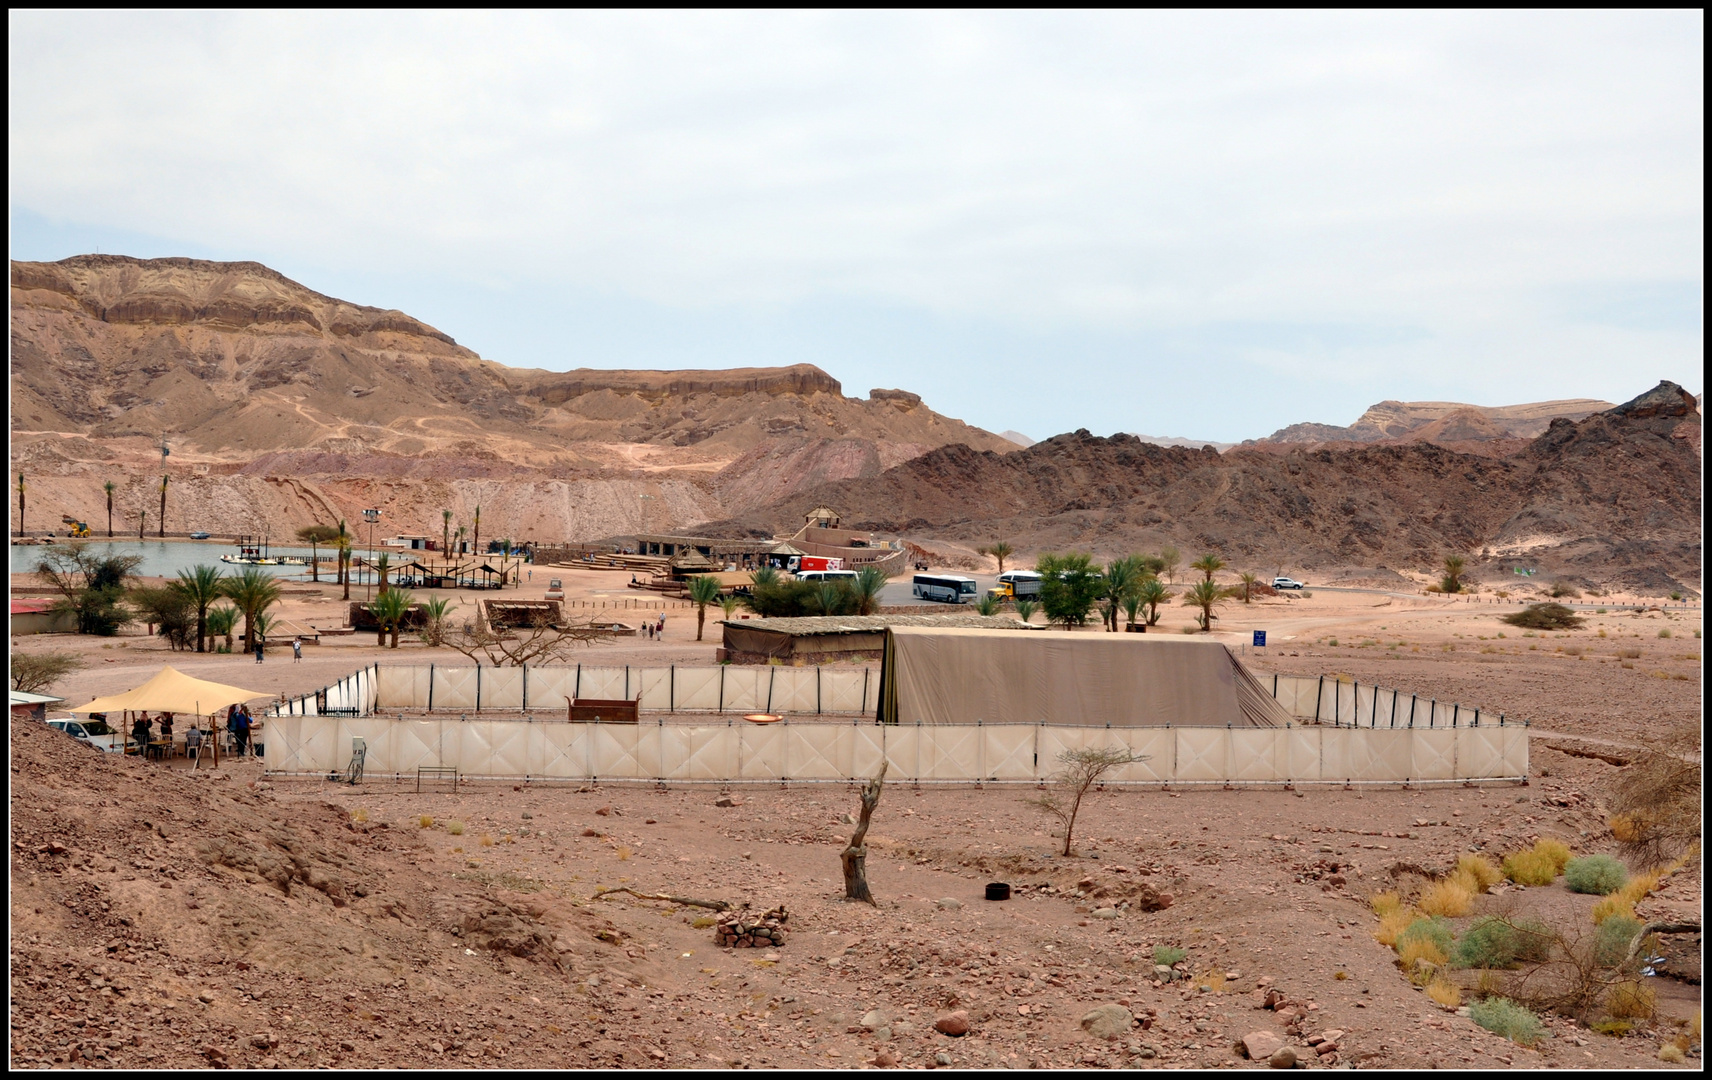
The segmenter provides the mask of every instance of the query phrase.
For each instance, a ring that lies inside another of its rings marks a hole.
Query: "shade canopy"
[[[1036,632],[894,626],[888,631],[880,693],[880,719],[887,722],[935,724],[1011,723],[1125,727],[1199,726],[1252,728],[1285,726],[1292,719],[1221,641],[1152,635]]]
[[[182,713],[192,715],[207,715],[230,705],[259,698],[272,698],[274,694],[244,689],[190,677],[169,666],[137,688],[120,694],[100,698],[70,710],[75,713],[139,711]]]

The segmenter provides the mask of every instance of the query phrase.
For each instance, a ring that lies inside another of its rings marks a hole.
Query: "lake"
[[[97,541],[94,546],[118,554],[139,556],[142,560],[136,571],[140,576],[176,577],[181,570],[188,570],[198,564],[212,565],[228,574],[241,573],[245,565],[220,562],[220,555],[237,553],[237,545],[226,541],[143,541],[114,539]],[[11,546],[11,570],[16,573],[33,571],[40,557],[53,549],[69,546],[67,541],[59,540],[52,546]],[[308,566],[257,566],[263,572],[285,580],[309,580]],[[305,547],[268,546],[268,554],[310,557],[311,549]],[[331,581],[332,575],[332,550],[323,546],[319,551],[322,561],[321,576],[323,581]],[[353,569],[353,583],[360,584],[367,580],[360,566]],[[399,560],[400,552],[391,551],[394,564]],[[355,554],[362,557],[367,552],[360,548]]]

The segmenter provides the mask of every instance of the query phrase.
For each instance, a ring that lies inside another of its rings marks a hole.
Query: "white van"
[[[110,753],[124,753],[127,741],[126,736],[101,720],[91,719],[54,719],[46,721],[49,726],[63,732],[85,744]]]
[[[858,576],[857,571],[847,570],[809,570],[799,572],[796,576],[798,580],[816,582],[845,580],[853,583]]]

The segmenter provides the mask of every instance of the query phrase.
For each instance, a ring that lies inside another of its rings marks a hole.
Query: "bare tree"
[[[883,761],[879,773],[866,784],[861,795],[861,810],[857,826],[846,849],[840,853],[847,899],[865,902],[878,906],[871,894],[866,877],[865,866],[866,848],[864,842],[872,814],[879,801],[888,763]]]
[[[1073,830],[1080,807],[1090,789],[1112,768],[1148,759],[1146,755],[1135,755],[1124,747],[1088,747],[1060,752],[1058,759],[1064,767],[1050,779],[1055,787],[1044,795],[1026,800],[1031,805],[1057,818],[1062,823],[1064,840],[1062,855],[1073,855]]]
[[[35,653],[13,652],[9,662],[11,689],[26,693],[42,694],[49,690],[59,679],[83,667],[85,661],[73,652],[51,652]]]
[[[444,631],[443,643],[479,663],[500,666],[565,662],[578,644],[588,644],[615,636],[613,631],[590,621],[556,625],[547,611],[532,614],[521,626],[495,626],[488,619],[465,620],[460,628]]]

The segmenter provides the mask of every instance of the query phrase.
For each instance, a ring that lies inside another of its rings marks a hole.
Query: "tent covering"
[[[954,724],[1003,723],[1128,727],[1283,727],[1292,719],[1222,642],[1126,634],[1082,633],[1016,633],[1012,631],[894,626],[887,632],[878,719],[890,723]]]
[[[140,686],[127,692],[98,699],[70,710],[75,713],[139,711],[161,711],[203,716],[236,703],[274,696],[268,692],[253,691],[193,678],[168,666]]]

